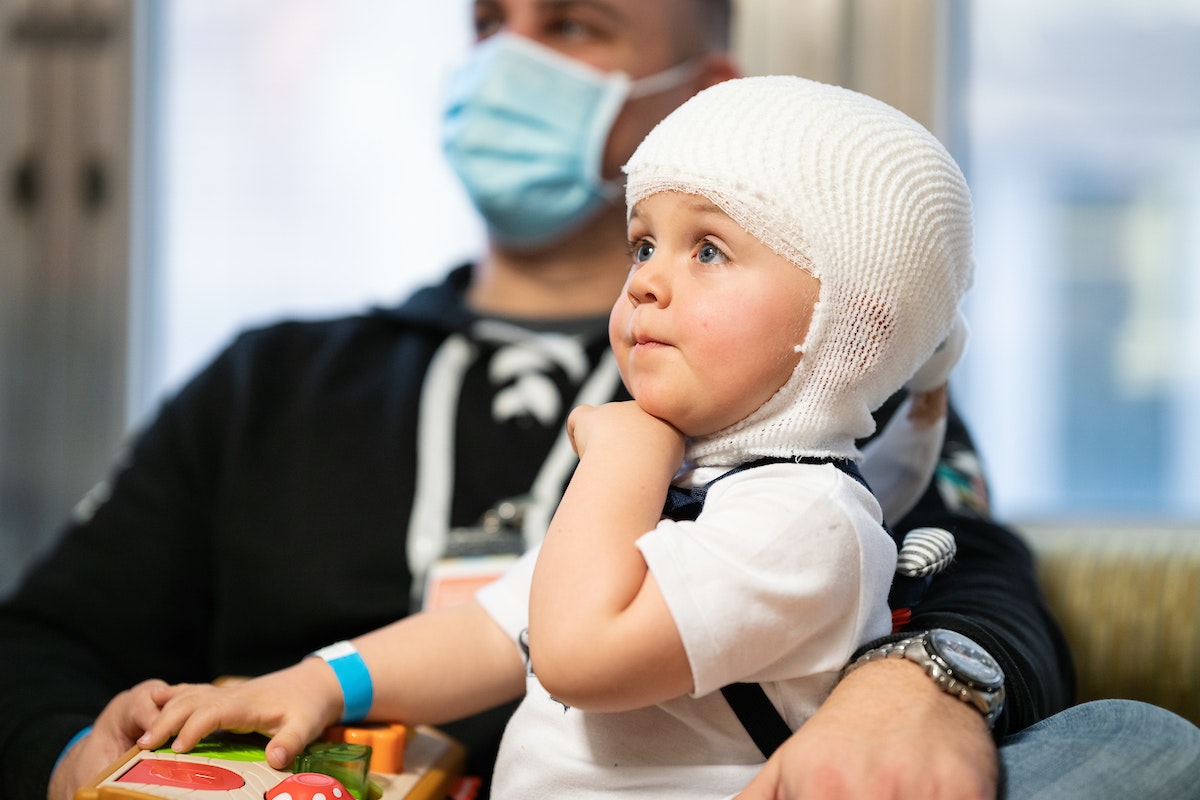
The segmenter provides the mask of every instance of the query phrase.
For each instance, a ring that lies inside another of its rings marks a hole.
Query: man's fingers
[[[166,704],[178,691],[183,686],[173,686],[161,681],[155,681],[151,680],[138,685],[141,686],[146,686],[149,691],[149,695],[152,700],[160,708]]]

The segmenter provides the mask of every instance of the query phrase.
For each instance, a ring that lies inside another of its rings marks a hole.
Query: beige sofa
[[[1050,605],[1062,625],[1075,657],[1079,701],[1103,698],[1125,698],[1141,700],[1168,708],[1200,725],[1200,526],[1160,526],[1104,524],[1061,526],[1025,524],[1019,527],[1037,557],[1039,574]]]

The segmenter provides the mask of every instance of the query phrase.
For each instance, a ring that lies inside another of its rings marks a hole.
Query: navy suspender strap
[[[765,758],[769,758],[791,735],[792,731],[778,710],[769,699],[760,683],[743,683],[732,683],[721,688],[721,692],[743,726]]]
[[[760,683],[734,683],[721,688],[721,692],[743,726],[766,759],[793,734],[790,727],[767,696]],[[865,486],[870,489],[855,462],[845,459],[806,457],[768,457],[741,465],[721,475],[708,484],[688,490],[671,486],[664,507],[664,516],[678,520],[695,520],[701,510],[708,490],[716,481],[744,470],[773,463],[832,464]]]
[[[815,457],[764,457],[757,460],[740,465],[720,475],[709,483],[689,489],[684,489],[673,485],[668,487],[668,494],[664,505],[663,516],[676,520],[695,520],[703,506],[709,488],[718,481],[748,469],[777,463],[820,464],[832,464],[870,490],[856,463],[847,459]]]

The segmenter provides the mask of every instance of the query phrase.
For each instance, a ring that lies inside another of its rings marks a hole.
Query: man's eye
[[[559,17],[548,21],[546,28],[547,34],[565,41],[578,42],[585,42],[604,38],[603,30],[590,20],[573,17]]]
[[[722,263],[726,260],[725,255],[722,251],[713,244],[709,242],[702,242],[697,252],[697,260],[701,263],[709,264],[716,263]]]
[[[554,32],[562,36],[577,38],[581,38],[590,34],[590,28],[576,20],[570,19],[560,19],[555,22],[553,26]]]
[[[477,41],[482,41],[499,32],[503,27],[503,20],[498,16],[493,15],[480,12],[476,14],[473,22],[475,35]]]

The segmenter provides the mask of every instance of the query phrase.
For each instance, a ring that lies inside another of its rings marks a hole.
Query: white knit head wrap
[[[766,76],[726,81],[698,94],[662,121],[644,140],[626,166],[628,208],[655,192],[677,191],[705,197],[761,242],[819,279],[821,289],[798,365],[782,388],[749,417],[721,431],[687,441],[689,466],[730,466],[760,456],[824,456],[858,458],[855,441],[875,430],[871,412],[903,385],[950,331],[959,302],[972,282],[970,195],[962,173],[944,147],[923,127],[892,107],[856,92],[791,76]],[[745,309],[729,308],[729,314],[753,313]]]

